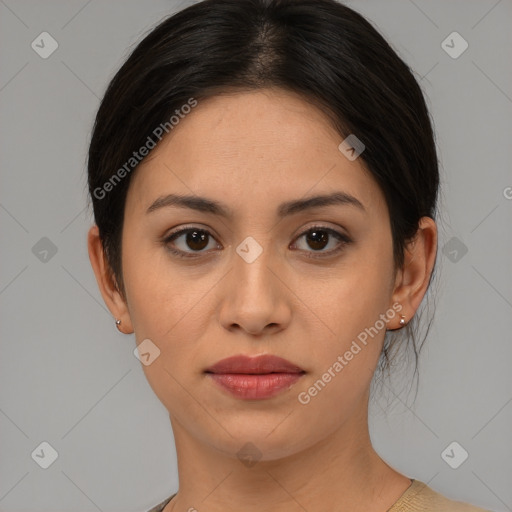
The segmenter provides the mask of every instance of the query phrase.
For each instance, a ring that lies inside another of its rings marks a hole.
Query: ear
[[[95,225],[90,228],[88,235],[88,248],[89,258],[102,296],[107,306],[115,318],[121,320],[119,327],[120,331],[126,334],[133,333],[133,328],[127,305],[123,296],[119,290],[112,271],[106,259],[103,246],[99,234],[99,228]]]
[[[418,230],[415,236],[407,245],[404,252],[404,266],[397,271],[392,299],[393,303],[399,302],[403,307],[399,314],[404,315],[406,323],[411,320],[419,306],[427,290],[437,254],[437,227],[434,220],[429,217],[422,217],[419,222]],[[393,321],[394,325],[390,325],[390,329],[397,329],[401,327],[399,323],[399,316]]]

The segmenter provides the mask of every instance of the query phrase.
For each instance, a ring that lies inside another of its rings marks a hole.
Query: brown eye
[[[301,250],[311,253],[319,253],[318,257],[333,255],[338,252],[352,241],[345,235],[327,227],[317,226],[310,229],[300,235],[297,239],[298,241],[303,240],[303,243],[295,242],[294,246]],[[317,257],[315,254],[310,257]]]
[[[206,250],[210,245],[212,240],[215,240],[211,234],[206,230],[195,228],[188,228],[177,231],[165,238],[164,245],[173,253],[179,256],[186,257],[193,257],[201,253],[206,252]],[[213,249],[219,245],[217,244],[213,244]]]
[[[315,250],[319,250],[324,249],[327,244],[328,244],[330,235],[323,230],[316,230],[310,231],[306,234],[306,242],[311,248]]]
[[[193,230],[195,231],[190,231],[186,234],[185,243],[187,246],[195,251],[200,251],[204,249],[208,244],[208,237],[210,236],[203,231],[199,231]]]

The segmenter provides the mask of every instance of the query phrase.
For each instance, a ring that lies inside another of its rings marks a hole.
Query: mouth
[[[280,357],[269,355],[264,355],[253,357],[238,355],[220,361],[205,370],[205,374],[224,390],[237,398],[249,400],[258,400],[271,398],[288,389],[306,373],[302,368]]]

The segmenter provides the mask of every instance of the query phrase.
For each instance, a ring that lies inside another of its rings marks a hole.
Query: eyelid
[[[338,227],[334,227],[324,224],[320,221],[311,225],[310,225],[305,228],[301,228],[299,232],[294,236],[294,240],[316,229],[320,230],[320,229],[325,231],[335,236],[346,239],[347,241],[351,240],[348,234],[345,233],[343,229],[339,225]]]
[[[181,225],[177,228],[173,229],[165,234],[162,238],[164,240],[168,240],[174,236],[181,234],[185,232],[196,230],[199,231],[203,231],[216,238],[212,232],[213,230],[208,227],[203,227],[199,224],[193,224],[189,225]]]

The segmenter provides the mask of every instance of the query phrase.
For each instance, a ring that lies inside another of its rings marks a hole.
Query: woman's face
[[[249,441],[257,447],[264,461],[291,455],[320,441],[341,428],[358,430],[365,421],[369,386],[380,353],[385,332],[384,320],[392,320],[396,329],[399,316],[393,298],[395,279],[390,221],[383,195],[359,158],[350,161],[338,148],[342,140],[320,111],[296,96],[276,89],[219,96],[200,102],[172,131],[137,169],[127,195],[123,233],[122,263],[127,305],[138,344],[145,341],[152,363],[142,366],[151,386],[168,411],[172,420],[197,440],[233,456]],[[269,388],[273,377],[214,377],[205,371],[220,360],[237,355],[255,356],[262,354],[280,356],[303,370],[301,374],[283,376],[284,389]],[[194,196],[197,208],[187,207],[165,199],[169,195]],[[325,205],[299,205],[312,197],[338,195],[338,200]],[[203,199],[218,205],[226,216],[200,205]],[[187,227],[188,232],[170,239],[170,235]],[[231,383],[232,392],[218,383]],[[161,354],[153,359],[156,346]]]

